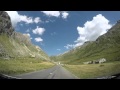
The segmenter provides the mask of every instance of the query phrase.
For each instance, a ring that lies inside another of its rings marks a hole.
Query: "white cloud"
[[[83,44],[84,42],[89,41],[94,41],[101,35],[105,34],[107,31],[109,29],[113,26],[109,24],[109,20],[105,18],[102,14],[99,14],[95,16],[94,15],[93,20],[89,21],[87,21],[84,25],[84,27],[82,27],[78,26],[77,29],[79,36],[77,40],[75,41],[76,43],[75,47],[76,46],[78,46]]]
[[[44,40],[40,37],[38,37],[34,39],[36,40],[34,41],[38,42],[42,42]]]
[[[50,17],[52,16],[56,17],[59,17],[60,15],[60,11],[40,11],[42,12],[46,15]]]
[[[59,51],[61,51],[61,49],[56,49]]]
[[[12,25],[15,26],[16,26],[17,23],[20,22],[20,16],[17,11],[6,11],[10,17],[12,22]]]
[[[42,22],[41,21],[40,17],[36,17],[34,20],[35,24],[36,23]]]
[[[53,22],[51,23],[55,22],[55,20],[51,20],[49,19],[42,22],[43,23],[48,23]]]
[[[12,22],[12,24],[14,27],[18,24],[17,23],[21,22],[25,22],[27,24],[31,24],[29,23],[33,24],[31,23],[37,23],[41,21],[39,17],[36,17],[34,20],[33,17],[29,17],[25,15],[21,15],[17,13],[19,12],[15,11],[6,11],[10,17]]]
[[[34,34],[42,35],[44,33],[45,29],[38,26],[37,27],[37,28],[32,31]]]
[[[70,44],[66,44],[68,45],[64,46],[66,49],[74,48],[74,45]]]
[[[69,13],[67,12],[62,12],[62,18],[65,19],[68,17]]]
[[[97,14],[99,15],[94,16],[92,20],[91,21],[87,21],[84,25],[84,27],[82,27],[78,26],[77,29],[79,36],[76,41],[73,42],[77,43],[72,45],[68,44],[67,46],[63,46],[67,49],[72,48],[74,48],[83,44],[84,42],[89,41],[94,41],[101,35],[105,34],[107,31],[107,30],[111,28],[112,26],[113,25],[109,24],[109,20],[105,18],[102,14]]]
[[[19,15],[20,17],[20,21],[22,21],[26,23],[27,24],[33,23],[33,18],[32,17],[28,17],[25,15]]]

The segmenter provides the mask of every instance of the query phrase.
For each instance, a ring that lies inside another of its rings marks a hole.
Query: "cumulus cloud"
[[[41,12],[50,17],[52,16],[57,17],[61,16],[60,15],[60,11],[41,11]]]
[[[65,19],[68,17],[69,13],[67,12],[62,12],[62,18]]]
[[[16,26],[17,23],[20,22],[20,16],[17,11],[6,11],[10,17],[12,22],[12,25],[15,26]]]
[[[66,11],[41,11],[41,12],[50,17],[52,16],[57,17],[61,16],[64,20],[65,19],[68,17],[69,13]],[[47,22],[48,22],[48,21],[47,20]]]
[[[77,29],[79,36],[77,40],[75,42],[77,43],[76,46],[82,45],[84,42],[89,41],[94,41],[101,35],[105,34],[107,31],[107,30],[111,28],[112,26],[113,25],[109,24],[109,20],[105,18],[102,14],[99,14],[95,16],[94,15],[93,19],[94,20],[88,21],[84,24],[84,27],[82,27],[78,26]]]
[[[42,35],[44,33],[45,29],[38,26],[37,27],[37,28],[31,31],[35,34]]]
[[[21,22],[25,22],[27,24],[33,23],[37,23],[41,21],[39,17],[36,17],[34,20],[33,17],[29,17],[25,15],[21,15],[16,11],[6,11],[10,17],[12,22],[12,24],[14,27],[18,24],[17,23]]]
[[[36,23],[42,22],[41,21],[40,17],[36,17],[34,20],[35,24]]]
[[[38,37],[34,39],[36,40],[34,41],[38,42],[42,42],[44,40],[40,37]]]
[[[27,24],[33,23],[33,18],[32,17],[28,17],[25,15],[19,15],[20,17],[20,21],[22,21],[26,23]]]
[[[84,42],[89,41],[94,41],[101,35],[105,34],[107,31],[107,30],[111,28],[112,26],[113,25],[109,24],[109,20],[105,18],[102,14],[97,14],[99,15],[94,16],[92,20],[91,21],[87,21],[84,25],[84,27],[82,27],[78,26],[77,29],[79,36],[77,39],[78,40],[73,41],[76,43],[72,45],[71,43],[71,45],[69,44],[66,46],[65,47],[67,50],[69,47],[73,47],[74,48],[83,44]]]

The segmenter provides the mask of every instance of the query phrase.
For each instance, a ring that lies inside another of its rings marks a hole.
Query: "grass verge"
[[[33,59],[28,59],[22,60],[24,59],[18,60],[1,60],[0,58],[0,74],[15,75],[16,75],[29,72],[40,70],[49,68],[54,66],[54,64],[50,62],[46,61],[37,60]]]
[[[115,74],[120,73],[120,61],[114,61],[116,62],[112,62],[100,64],[96,64],[82,65],[65,65],[64,67],[72,73],[78,77],[82,79],[86,79],[100,77],[111,75]]]

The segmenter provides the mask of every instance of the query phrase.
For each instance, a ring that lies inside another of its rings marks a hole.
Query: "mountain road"
[[[24,74],[14,76],[14,77],[22,79],[79,79],[79,78],[72,74],[70,72],[60,65],[57,65],[51,68],[38,71]]]

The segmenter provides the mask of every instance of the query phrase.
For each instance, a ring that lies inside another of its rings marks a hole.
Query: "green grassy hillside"
[[[84,44],[81,46],[77,47],[62,55],[56,56],[52,56],[51,59],[57,61],[59,61],[66,64],[81,64],[83,62],[94,60],[96,60],[102,58],[106,58],[107,62],[116,61],[120,61],[120,23],[118,23],[112,27],[107,33],[99,37],[96,41],[90,42],[88,42],[86,46],[86,44]]]
[[[5,34],[1,34],[3,35],[0,35],[0,57],[3,58],[9,58],[7,59],[14,58],[19,58],[17,57],[21,58],[19,57],[24,58],[22,57],[27,58],[27,57],[30,58],[39,58],[47,60],[49,60],[49,58],[46,53],[42,51],[43,50],[39,48],[39,47],[32,44],[31,43],[28,45],[24,42],[20,42],[20,41],[11,37],[9,37]]]
[[[28,46],[25,41],[21,43],[20,41],[13,38],[14,37],[9,37],[5,34],[1,34],[0,37],[0,74],[14,75],[24,73],[35,71],[43,69],[49,68],[55,65],[48,60],[50,60],[48,56],[41,50],[43,49],[41,49],[37,46],[36,46],[31,43]]]

